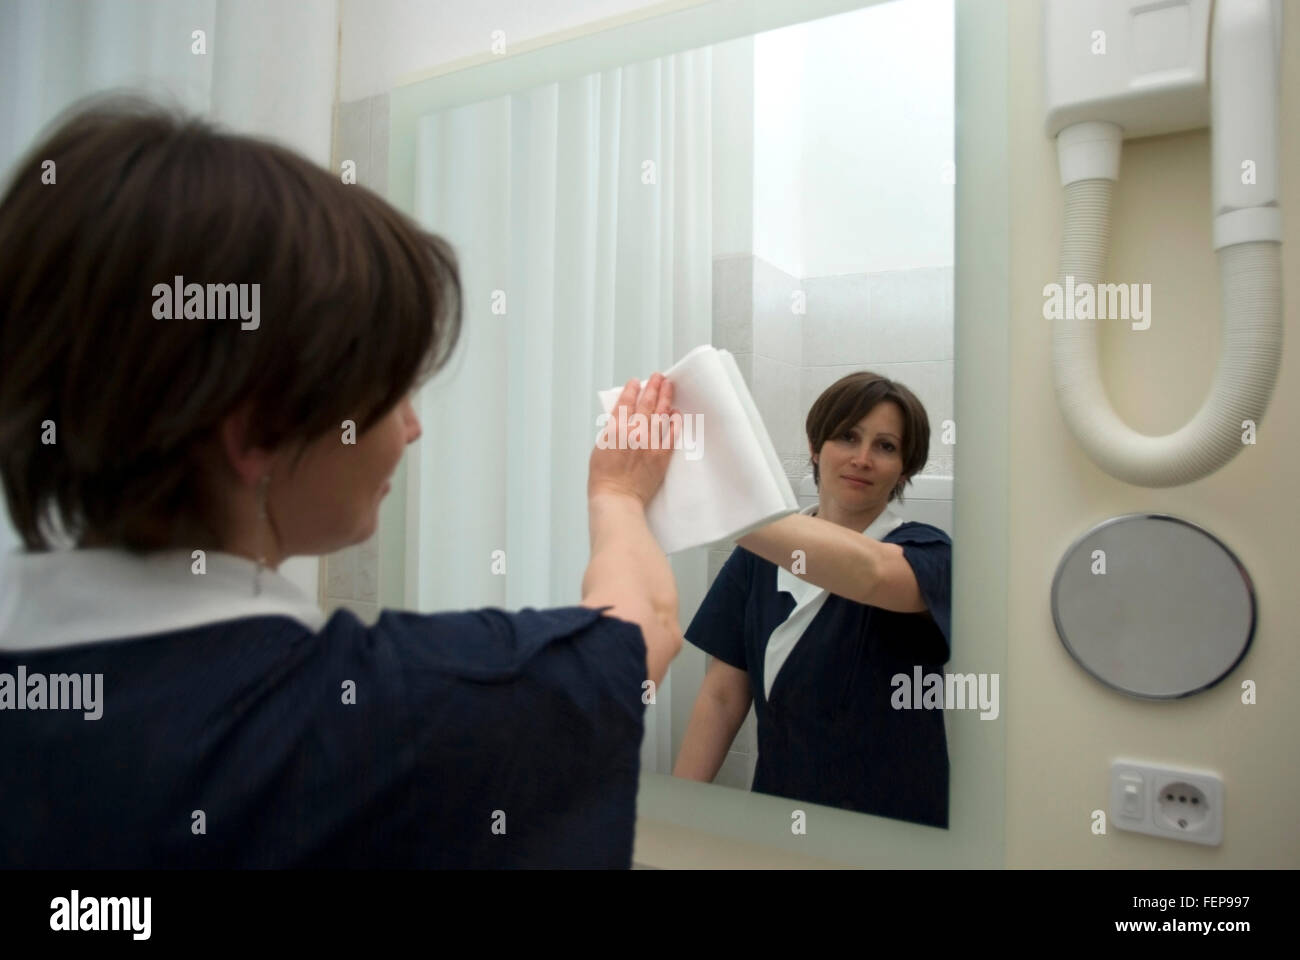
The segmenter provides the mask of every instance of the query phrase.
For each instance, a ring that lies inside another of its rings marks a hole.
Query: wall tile
[[[358,601],[373,603],[378,600],[379,552],[378,536],[377,531],[370,539],[356,547],[357,554],[355,596]]]
[[[326,556],[326,597],[337,600],[355,600],[355,588],[357,551],[355,547],[350,547]]]
[[[743,352],[741,353],[733,353],[733,358],[735,361],[742,378],[753,395],[754,389],[754,384],[753,367],[754,355],[750,352]]]
[[[729,751],[723,764],[713,782],[718,785],[731,787],[737,789],[748,790],[752,781],[754,765],[753,759],[743,754]]]
[[[943,310],[944,320],[948,331],[947,340],[951,347],[953,338],[952,332],[955,328],[955,313],[954,309],[955,293],[955,274],[954,267],[949,266],[941,268],[940,285],[944,295]],[[947,359],[955,359],[955,352],[950,349]]]
[[[797,406],[800,394],[800,367],[756,354],[753,359],[754,375],[751,388],[757,407],[779,456],[798,456],[806,445],[803,439],[803,414]]]
[[[807,301],[807,314],[804,319],[801,363],[806,366],[866,363],[869,356],[867,322],[870,306],[870,289],[866,274],[807,278],[803,280]]]
[[[795,365],[801,364],[803,330],[805,315],[794,313],[794,294],[802,291],[802,282],[762,259],[755,256],[753,271],[753,301],[754,353]]]
[[[341,165],[346,159],[356,162],[357,183],[369,186],[371,173],[371,98],[361,100],[339,104],[335,146],[335,162],[332,169],[336,174],[341,173]]]
[[[951,282],[951,268],[941,267],[867,274],[869,288],[868,341],[870,363],[952,360],[953,329],[950,314],[948,286]]]
[[[714,346],[736,354],[753,353],[753,256],[723,256],[713,260],[712,319]]]
[[[369,178],[364,184],[383,196],[387,196],[388,180],[388,152],[390,125],[389,94],[385,93],[371,97],[370,127]]]

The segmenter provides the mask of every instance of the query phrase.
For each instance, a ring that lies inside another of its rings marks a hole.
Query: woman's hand
[[[681,412],[672,407],[673,385],[656,371],[641,391],[638,379],[629,380],[613,407],[602,440],[593,451],[589,464],[588,498],[603,493],[618,493],[633,496],[644,506],[653,498],[662,484],[677,437],[677,422],[668,425],[667,417]],[[627,406],[628,445],[620,449],[618,433],[620,410]],[[652,414],[660,414],[663,431],[657,441],[657,448],[651,448],[651,433],[657,428]],[[646,427],[638,435],[632,417],[638,413],[645,415]],[[635,437],[643,445],[643,449],[632,449],[629,442]]]

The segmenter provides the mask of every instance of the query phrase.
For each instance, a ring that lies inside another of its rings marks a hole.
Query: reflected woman
[[[890,506],[927,461],[929,422],[922,403],[903,385],[866,371],[845,375],[815,401],[805,422],[819,503],[740,538],[685,633],[686,639],[712,656],[674,771],[675,776],[712,782],[753,702],[757,719],[758,756],[752,790],[946,828],[948,824],[948,764],[943,710],[896,708],[894,676],[937,673],[950,656],[950,538],[931,524],[904,521]]]

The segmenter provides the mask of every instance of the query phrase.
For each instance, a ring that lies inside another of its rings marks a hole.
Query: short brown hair
[[[114,92],[74,104],[16,167],[0,205],[0,477],[14,526],[29,550],[50,549],[42,524],[53,505],[67,533],[142,552],[215,537],[207,518],[197,451],[209,446],[225,416],[250,403],[249,444],[299,449],[351,418],[362,433],[446,363],[461,328],[460,286],[454,251],[370,190],[347,183],[281,145],[219,130],[209,122],[137,96]],[[180,276],[186,284],[258,284],[260,326],[248,330],[236,319],[155,319],[154,287]],[[55,443],[41,442],[46,420],[55,425]]]
[[[906,386],[869,371],[859,371],[844,376],[825,390],[812,405],[806,421],[806,433],[814,451],[820,451],[826,441],[848,432],[879,403],[889,401],[896,403],[901,412],[904,426],[901,447],[903,465],[902,476],[890,496],[890,500],[901,499],[904,488],[913,476],[921,471],[928,459],[930,429],[926,412],[922,403]],[[811,459],[815,483],[820,484],[819,466]]]

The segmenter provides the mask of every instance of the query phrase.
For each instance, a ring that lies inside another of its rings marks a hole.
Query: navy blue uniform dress
[[[639,626],[581,606],[510,612],[493,608],[430,615],[388,611],[369,627],[347,610],[336,611],[317,631],[286,615],[247,616],[137,636],[82,643],[62,625],[63,643],[47,647],[33,625],[59,619],[52,595],[49,609],[0,620],[0,868],[253,868],[622,867],[631,866],[647,654]],[[103,675],[98,718],[76,709],[51,709],[52,677]],[[93,618],[94,602],[79,600],[78,580],[54,574],[48,588]],[[218,565],[239,584],[254,565],[225,556]],[[198,605],[224,596],[219,592],[168,614],[183,618]],[[25,576],[33,592],[43,580],[30,562]],[[22,601],[12,581],[0,600]],[[113,596],[101,586],[96,602],[110,605]],[[157,604],[140,586],[143,611]]]
[[[928,607],[928,613],[908,614],[888,611],[830,594],[776,676],[769,699],[764,694],[764,655],[771,632],[789,616],[797,603],[790,593],[777,590],[777,565],[738,546],[728,558],[684,635],[691,643],[728,664],[748,672],[757,720],[758,759],[752,786],[753,791],[947,828],[949,763],[942,710],[893,709],[891,679],[901,672],[911,680],[918,665],[924,674],[941,671],[950,654],[951,540],[942,530],[927,524],[907,521],[881,539],[901,545]]]

